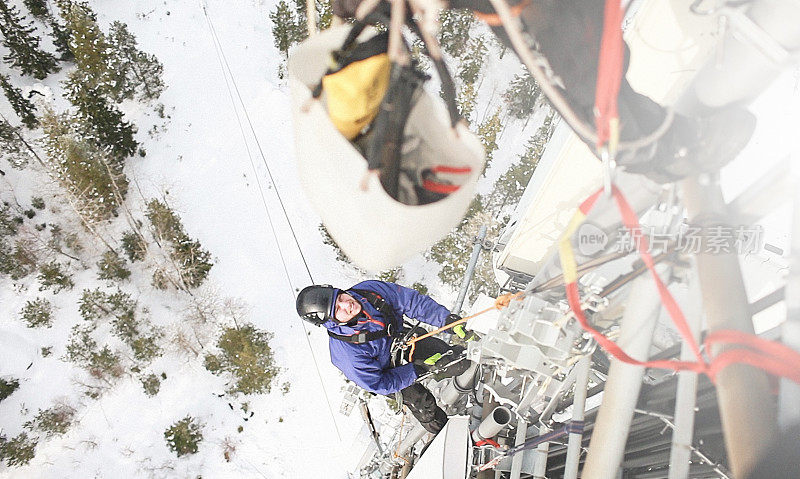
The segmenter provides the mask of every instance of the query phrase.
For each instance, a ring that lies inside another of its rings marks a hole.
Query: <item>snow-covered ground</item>
[[[332,249],[321,242],[318,218],[301,195],[295,169],[288,86],[276,75],[282,58],[273,44],[269,15],[275,0],[187,0],[122,2],[113,0],[89,1],[104,32],[114,20],[126,23],[143,51],[154,54],[164,65],[163,79],[168,87],[159,99],[167,118],[158,117],[152,105],[124,102],[125,117],[139,126],[137,137],[148,155],[129,159],[125,170],[132,183],[128,201],[140,208],[143,198],[164,198],[178,212],[189,235],[213,253],[215,264],[200,293],[240,299],[248,305],[248,320],[275,335],[271,343],[282,371],[271,393],[233,400],[224,395],[225,381],[207,371],[200,360],[170,349],[148,367],[148,372],[167,375],[155,397],[145,395],[138,377],[127,376],[96,400],[82,395],[80,383],[86,372],[62,359],[71,326],[81,321],[76,304],[83,288],[103,286],[92,269],[76,272],[74,289],[50,296],[56,310],[54,326],[47,329],[26,328],[17,316],[25,302],[41,295],[32,276],[15,290],[7,278],[0,282],[0,374],[22,378],[20,389],[0,404],[0,426],[7,437],[16,436],[37,411],[62,402],[78,410],[73,426],[62,436],[40,441],[31,464],[13,469],[0,465],[0,476],[12,478],[113,477],[229,477],[344,478],[363,452],[362,422],[357,411],[348,417],[338,413],[345,383],[340,373],[329,362],[326,334],[308,330],[296,316],[293,293],[312,282],[349,286],[363,279],[363,273],[336,261]],[[131,283],[121,287],[148,309],[151,322],[172,331],[186,304],[177,295],[152,289],[148,273],[134,264]],[[523,131],[521,122],[506,129],[493,167],[480,184],[484,192],[514,159],[542,120],[537,117]],[[203,437],[198,453],[177,458],[166,446],[164,430],[188,414],[203,423]],[[478,117],[486,113],[489,96],[498,102],[503,85],[521,69],[507,54],[504,59],[489,58],[497,79],[482,81]],[[419,255],[404,265],[407,282],[424,281],[434,297],[449,306],[455,294],[438,283],[434,268]],[[22,199],[37,193],[50,200],[54,188],[43,177],[11,170],[4,179]],[[58,92],[66,70],[43,80],[37,90]],[[42,358],[42,346],[53,346],[51,355]],[[119,220],[113,230],[117,238],[125,225]],[[69,106],[55,94],[57,110]],[[37,219],[45,220],[54,212],[45,210]],[[242,412],[243,401],[254,414]],[[289,383],[288,393],[280,390],[283,383]]]

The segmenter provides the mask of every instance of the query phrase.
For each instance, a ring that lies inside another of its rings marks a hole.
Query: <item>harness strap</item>
[[[383,329],[375,331],[366,331],[358,332],[352,335],[341,335],[328,330],[328,335],[335,339],[354,344],[361,344],[373,341],[387,337],[393,337],[399,334],[399,329],[395,314],[392,308],[381,295],[373,291],[368,290],[352,289],[352,291],[363,297],[385,317],[385,325]]]

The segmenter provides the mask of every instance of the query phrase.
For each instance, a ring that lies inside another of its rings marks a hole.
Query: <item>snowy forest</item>
[[[442,11],[440,41],[456,84],[458,108],[487,151],[487,168],[467,214],[455,230],[408,263],[386,272],[365,272],[351,264],[297,192],[285,65],[292,47],[306,38],[306,4],[302,0],[174,1],[0,0],[1,83],[5,100],[0,100],[0,465],[3,477],[310,477],[346,477],[349,445],[361,423],[338,412],[346,380],[328,363],[326,337],[297,323],[292,294],[313,280],[349,285],[373,277],[413,287],[450,307],[460,286],[478,228],[485,224],[490,229],[467,303],[498,292],[489,251],[524,191],[557,121],[533,79],[470,12]],[[330,4],[316,0],[319,28],[331,25]],[[300,467],[294,454],[314,456]],[[420,59],[420,67],[433,76],[433,66]]]

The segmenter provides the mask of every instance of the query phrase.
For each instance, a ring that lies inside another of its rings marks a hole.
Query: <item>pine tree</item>
[[[46,0],[23,0],[23,2],[28,9],[34,17],[41,19],[46,19],[50,15],[48,9]]]
[[[162,78],[163,66],[155,56],[141,51],[137,48],[136,38],[128,29],[126,24],[116,21],[111,24],[108,37],[108,42],[113,53],[110,69],[112,70],[117,93],[113,100],[118,101],[133,98],[136,90],[140,90],[139,98],[143,100],[155,100],[165,88]]]
[[[135,153],[139,145],[133,137],[135,132],[133,125],[123,119],[123,113],[108,102],[97,86],[93,87],[81,79],[81,71],[71,73],[65,84],[67,97],[73,105],[77,107],[79,115],[83,120],[86,137],[91,140],[99,147],[108,151],[114,159],[120,162]]]
[[[74,56],[71,49],[70,50],[69,41],[71,36],[71,32],[68,27],[62,25],[52,16],[48,16],[48,22],[51,28],[51,37],[54,45],[60,55],[59,59],[62,61],[69,61],[74,60]]]
[[[285,58],[287,58],[289,49],[295,44],[303,40],[306,36],[306,28],[304,22],[305,17],[298,14],[297,7],[291,8],[286,0],[280,0],[273,11],[269,13],[269,17],[273,24],[273,39],[275,45]]]
[[[66,29],[70,32],[69,48],[72,53],[80,75],[80,81],[85,84],[87,88],[95,88],[104,93],[112,92],[115,88],[109,66],[111,60],[110,47],[106,38],[97,24],[95,15],[86,4],[64,0],[58,0],[57,3],[61,10],[61,14],[66,23]],[[116,95],[110,94],[113,98]]]
[[[106,153],[95,145],[83,139],[81,119],[67,114],[56,114],[48,109],[41,118],[41,125],[45,133],[44,148],[47,153],[46,164],[52,177],[58,181],[69,193],[74,207],[85,223],[90,224],[107,218],[116,212],[119,196],[124,196],[127,190],[128,182],[122,170],[122,164],[109,157]]]
[[[11,166],[17,169],[23,169],[31,158],[36,158],[29,144],[27,144],[22,135],[19,128],[12,125],[4,118],[0,117],[0,157],[9,162]]]
[[[477,91],[474,84],[469,83],[464,85],[458,92],[456,100],[460,116],[468,121],[470,121],[477,102]]]
[[[4,37],[2,44],[9,49],[8,55],[4,56],[4,60],[10,63],[12,67],[18,68],[23,75],[30,75],[39,80],[46,78],[48,74],[57,70],[57,62],[53,55],[39,49],[40,38],[32,33],[36,30],[32,26],[32,22],[27,23],[14,5],[10,5],[6,0],[0,0],[0,30]]]
[[[0,85],[4,91],[5,95],[15,112],[22,122],[27,128],[32,129],[38,125],[38,121],[35,116],[35,107],[30,101],[23,96],[22,91],[11,84],[8,76],[0,74]]]
[[[494,114],[479,125],[476,133],[485,149],[486,159],[486,163],[484,169],[484,173],[489,166],[493,158],[493,153],[498,149],[497,138],[502,126],[500,119],[500,109],[498,108]]]
[[[545,147],[553,132],[553,112],[551,111],[535,135],[529,139],[526,149],[519,157],[519,161],[510,167],[495,183],[492,193],[488,196],[486,209],[497,218],[507,205],[514,205],[519,201],[533,174],[544,152]]]
[[[477,195],[473,200],[467,213],[457,228],[433,246],[427,255],[429,259],[433,260],[442,266],[438,274],[440,281],[456,289],[460,287],[473,247],[473,241],[482,225],[491,225],[487,234],[486,240],[492,241],[499,235],[500,225],[492,225],[491,215],[485,210],[484,201],[482,195]],[[497,296],[498,287],[494,278],[490,253],[485,251],[481,255],[474,278],[468,291],[470,300],[474,300],[480,293],[492,296]]]
[[[461,58],[468,50],[469,31],[475,23],[475,18],[473,13],[468,10],[458,10],[444,9],[440,15],[440,23],[439,42],[445,52],[454,57]]]
[[[473,84],[475,83],[482,68],[485,63],[485,59],[488,52],[485,40],[483,36],[479,36],[471,39],[469,42],[469,48],[463,58],[459,66],[457,77],[467,84]]]
[[[523,76],[515,75],[514,80],[510,83],[509,87],[503,95],[509,114],[518,119],[527,119],[531,116],[539,102],[541,92],[540,88],[531,74],[526,72]]]

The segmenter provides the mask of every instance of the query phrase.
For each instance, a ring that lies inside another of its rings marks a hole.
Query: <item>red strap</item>
[[[432,172],[437,173],[462,174],[467,174],[471,173],[472,169],[471,167],[455,167],[443,165],[438,165],[432,168]]]
[[[655,270],[655,264],[649,252],[647,237],[635,235],[640,256],[656,282],[660,298],[664,306],[682,337],[690,346],[697,360],[692,362],[669,360],[639,361],[629,356],[616,344],[590,325],[582,309],[577,282],[566,283],[566,292],[569,305],[580,325],[587,331],[605,351],[622,362],[639,366],[673,370],[678,371],[684,370],[707,374],[714,382],[720,371],[732,364],[746,364],[776,376],[786,378],[800,384],[800,353],[780,343],[766,340],[740,331],[730,330],[721,330],[709,334],[704,343],[707,352],[711,352],[711,346],[715,344],[724,344],[735,347],[717,354],[709,363],[704,359],[679,306]],[[615,184],[611,190],[626,227],[634,233],[640,229],[638,217]],[[602,189],[582,202],[580,209],[583,214],[589,213]]]
[[[381,322],[376,320],[366,311],[362,309],[363,312],[370,322],[380,325],[381,327],[385,327],[385,324]]]
[[[460,187],[459,185],[455,185],[436,182],[431,180],[423,180],[423,188],[432,192],[442,194],[450,194],[458,190]]]
[[[622,22],[624,15],[621,5],[621,0],[606,0],[605,4],[603,33],[599,52],[595,102],[595,121],[597,132],[597,146],[601,147],[610,140],[610,120],[618,117],[617,101],[622,77],[624,54],[622,32]]]
[[[497,442],[491,439],[483,439],[483,440],[476,442],[475,445],[477,447],[483,446],[488,444],[498,448],[502,447]]]

